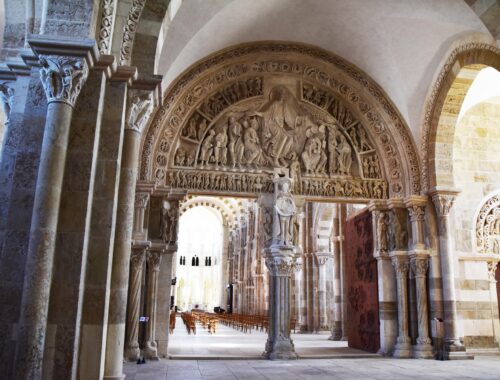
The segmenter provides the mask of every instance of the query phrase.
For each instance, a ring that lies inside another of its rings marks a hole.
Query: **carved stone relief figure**
[[[1,83],[0,86],[0,102],[1,102],[5,117],[7,122],[10,120],[10,115],[13,104],[14,94],[14,90],[5,83]]]
[[[379,246],[379,250],[382,252],[387,252],[389,247],[388,244],[388,217],[387,213],[383,212],[379,212],[378,214],[377,221],[377,238]]]
[[[476,248],[478,253],[491,253],[500,254],[500,194],[496,194],[487,199],[481,207],[476,220]]]
[[[257,130],[258,130],[258,122],[256,117],[252,117],[250,120],[249,125],[244,132],[244,156],[245,160],[248,165],[256,165],[261,163],[262,159],[262,150],[261,148]]]
[[[203,142],[201,148],[200,157],[200,161],[202,165],[206,165],[210,162],[209,161],[212,156],[214,145],[215,131],[211,129],[208,135]]]
[[[234,116],[230,116],[228,120],[229,130],[229,150],[231,161],[233,168],[242,164],[242,162],[244,151],[244,147],[242,137],[242,125],[238,122],[236,120]]]
[[[214,159],[216,165],[225,165],[227,162],[227,144],[228,140],[227,131],[227,126],[223,126],[222,130],[217,134],[215,138]]]
[[[160,227],[162,239],[165,243],[171,243],[176,242],[177,238],[177,231],[179,214],[179,210],[177,202],[164,201],[161,211],[161,218]]]
[[[149,91],[143,93],[130,91],[129,102],[127,110],[127,128],[141,132],[146,124],[153,110],[153,94]]]
[[[274,243],[281,245],[293,245],[294,237],[294,229],[293,218],[296,213],[295,203],[290,193],[291,187],[291,179],[284,177],[286,178],[280,178],[276,184],[275,203],[274,207],[278,218],[275,228]]]
[[[393,210],[390,214],[389,222],[391,227],[389,235],[389,250],[401,250],[407,248],[407,243],[408,235],[406,230],[406,226],[401,223],[400,219],[397,214],[397,210]]]
[[[344,175],[349,175],[352,162],[352,156],[351,154],[352,150],[346,138],[341,134],[339,136],[339,142],[337,147],[338,157],[338,170],[339,174]]]

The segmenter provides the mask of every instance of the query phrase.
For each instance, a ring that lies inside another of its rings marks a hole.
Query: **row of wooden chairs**
[[[192,311],[192,313],[195,319],[211,334],[215,334],[218,327],[219,319],[217,314],[204,312],[200,311]]]
[[[175,328],[176,320],[177,313],[175,311],[171,311],[170,313],[169,322],[169,330],[170,334],[172,334]]]
[[[196,335],[196,321],[192,313],[186,312],[182,312],[181,314],[181,318],[183,321],[186,327],[188,334],[194,333],[192,334]]]

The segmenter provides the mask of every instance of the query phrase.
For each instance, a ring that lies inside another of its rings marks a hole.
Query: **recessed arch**
[[[422,171],[422,188],[424,192],[429,190],[436,186],[454,187],[453,172],[453,153],[454,133],[461,107],[467,93],[475,77],[480,70],[488,66],[500,71],[500,49],[487,43],[469,42],[460,45],[451,51],[435,81],[427,101],[422,125],[421,142],[421,152],[423,164]]]
[[[272,42],[258,42],[229,48],[208,57],[190,68],[174,82],[165,95],[162,107],[158,109],[144,137],[140,168],[141,180],[155,182],[158,187],[167,186],[166,172],[174,158],[174,152],[183,129],[193,115],[204,101],[238,80],[255,80],[256,76],[270,74],[283,75],[296,78],[301,83],[314,87],[321,91],[326,91],[346,109],[350,109],[374,143],[376,152],[381,160],[381,164],[388,187],[385,197],[402,197],[420,193],[420,164],[413,140],[405,123],[397,110],[381,88],[363,72],[340,57],[312,46],[294,43]]]

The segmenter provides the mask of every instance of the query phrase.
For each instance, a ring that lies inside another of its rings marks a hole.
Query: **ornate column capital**
[[[425,205],[412,205],[408,207],[408,210],[411,222],[421,221],[424,221],[425,217]]]
[[[392,264],[398,277],[405,276],[407,276],[410,268],[410,262],[409,257],[405,254],[393,254],[395,255],[391,255]]]
[[[268,252],[265,259],[265,264],[269,271],[272,276],[291,276],[296,270],[296,262],[295,258],[293,254],[280,253],[271,248],[271,252]]]
[[[434,203],[435,207],[439,217],[447,217],[449,214],[456,198],[460,191],[461,190],[449,188],[444,188],[434,187],[429,193],[431,196]]]
[[[488,277],[490,281],[496,283],[496,272],[498,264],[498,261],[490,261],[488,262],[487,263],[488,273]]]
[[[148,250],[146,254],[147,260],[147,262],[149,266],[149,268],[155,272],[159,272],[162,250]]]
[[[319,266],[325,265],[328,261],[329,259],[333,257],[334,256],[330,253],[322,253],[317,252],[319,253],[315,253],[316,258]]]
[[[131,264],[131,269],[135,271],[139,270],[143,265],[148,247],[140,246],[142,247],[133,247],[132,250],[130,258]]]
[[[40,72],[40,76],[46,95],[48,103],[56,102],[65,103],[73,107],[88,76],[89,69],[84,57],[78,57],[59,55],[52,55],[40,54],[38,56],[41,67]]]
[[[411,269],[415,277],[421,277],[425,278],[426,277],[429,266],[429,259],[428,255],[415,255],[410,258],[410,261]]]
[[[150,194],[148,193],[141,192],[137,192],[135,195],[134,207],[137,208],[141,208],[143,209],[147,207],[150,198]]]

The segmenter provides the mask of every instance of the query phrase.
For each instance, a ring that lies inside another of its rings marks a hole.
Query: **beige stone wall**
[[[474,236],[476,213],[488,194],[500,188],[500,96],[478,104],[467,111],[456,127],[453,151],[453,173],[455,184],[462,190],[453,208],[453,230],[454,246],[457,256],[462,258],[459,262],[456,283],[458,294],[457,310],[461,319],[461,333],[468,348],[493,347],[500,337],[499,313],[495,286],[491,286],[486,260],[481,260],[475,252]]]

